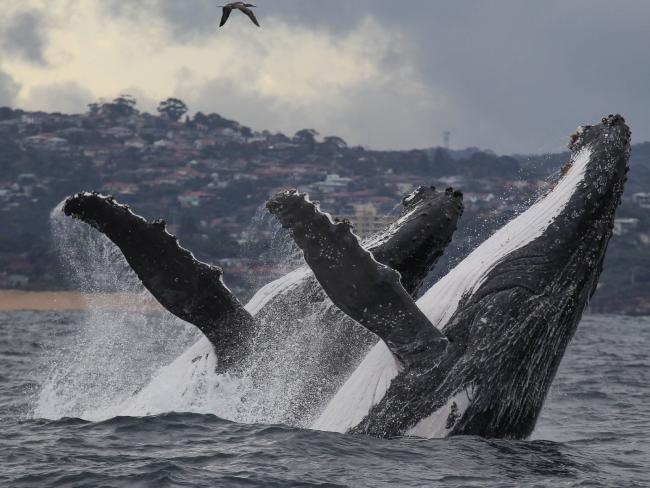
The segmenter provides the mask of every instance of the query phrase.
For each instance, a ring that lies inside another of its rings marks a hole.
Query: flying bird
[[[226,23],[233,9],[237,9],[249,17],[256,26],[261,27],[251,8],[257,7],[254,5],[239,1],[235,2],[229,3],[223,6],[218,6],[223,9],[223,14],[221,19],[220,26],[221,28]]]

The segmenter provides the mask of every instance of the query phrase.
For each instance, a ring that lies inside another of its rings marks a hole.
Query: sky
[[[0,15],[0,105],[47,111],[84,112],[88,103],[128,93],[137,98],[140,109],[154,113],[159,101],[172,96],[184,100],[192,112],[215,112],[258,130],[281,131],[289,135],[303,128],[315,128],[322,136],[339,135],[351,144],[380,149],[409,149],[442,145],[444,131],[451,131],[451,148],[476,146],[502,153],[537,153],[563,150],[569,134],[580,124],[595,122],[608,113],[622,113],[630,124],[635,142],[650,140],[650,0],[322,0],[257,0],[255,11],[263,28],[256,28],[246,17],[235,11],[224,28],[217,28],[221,13],[214,0],[3,0]]]

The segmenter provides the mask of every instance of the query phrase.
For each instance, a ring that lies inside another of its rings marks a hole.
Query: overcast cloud
[[[389,0],[258,0],[258,15],[263,29],[257,29],[243,16],[235,12],[224,29],[216,29],[220,14],[213,1],[193,0],[49,0],[11,0],[0,23],[0,103],[15,102],[27,108],[80,111],[93,99],[113,96],[126,91],[136,95],[144,109],[155,110],[156,101],[171,95],[184,99],[193,111],[215,111],[257,129],[281,130],[288,133],[310,126],[325,135],[338,134],[350,142],[380,148],[427,147],[441,143],[443,130],[452,131],[452,147],[475,145],[503,152],[541,152],[561,149],[577,124],[592,122],[613,111],[627,117],[637,141],[650,140],[649,86],[650,2],[643,0],[546,0],[538,2],[515,0],[473,1]]]
[[[14,57],[21,57],[30,62],[41,64],[45,64],[44,51],[46,47],[47,41],[45,37],[45,12],[33,9],[19,10],[7,16],[0,21],[0,49],[3,56]]]

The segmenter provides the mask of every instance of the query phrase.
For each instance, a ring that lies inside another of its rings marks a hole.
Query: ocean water
[[[72,346],[85,347],[72,339],[86,326],[87,315],[76,313],[0,312],[0,485],[14,487],[213,486],[416,487],[424,486],[465,487],[573,487],[623,487],[650,486],[650,318],[630,318],[615,316],[587,316],[583,320],[561,366],[534,435],[527,441],[494,440],[472,437],[426,440],[407,438],[387,440],[320,432],[277,425],[250,425],[233,423],[214,416],[174,412],[152,417],[117,417],[93,423],[75,418],[45,419],[34,416],[41,389],[53,363]],[[119,375],[119,381],[131,381],[124,369],[141,368],[140,375],[147,374],[146,365],[134,358],[132,362],[93,375]],[[167,346],[163,338],[154,349],[168,354],[179,342]],[[143,340],[160,334],[150,326]]]

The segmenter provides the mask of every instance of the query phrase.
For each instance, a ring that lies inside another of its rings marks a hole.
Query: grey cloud
[[[348,139],[348,143],[374,147],[389,147],[398,143],[405,147],[415,147],[432,135],[442,131],[445,127],[436,125],[430,113],[418,106],[418,100],[402,90],[399,84],[393,84],[388,80],[371,84],[357,85],[340,94],[334,103],[330,102],[318,107],[282,102],[272,97],[260,95],[246,90],[245,85],[235,83],[231,80],[219,79],[203,84],[199,89],[191,88],[181,89],[178,94],[190,107],[205,112],[215,112],[258,130],[268,129],[273,131],[278,130],[290,135],[303,128],[316,128],[323,135],[338,135]],[[395,121],[406,121],[396,125]]]
[[[413,19],[411,32],[415,33],[418,48],[417,59],[423,78],[446,88],[455,101],[453,105],[458,124],[451,128],[465,144],[475,143],[505,151],[540,151],[558,149],[578,123],[593,121],[614,110],[623,113],[643,139],[649,139],[650,118],[644,107],[648,99],[647,87],[650,83],[650,66],[640,61],[650,41],[650,32],[644,27],[650,15],[650,5],[646,2],[572,1],[519,2],[476,2],[472,8],[462,11],[458,2],[447,12],[454,22],[439,25],[436,29],[427,30],[430,18]]]
[[[19,91],[20,87],[9,75],[0,70],[0,106],[12,106],[14,103]]]
[[[180,2],[176,0],[143,0],[136,2],[125,2],[121,0],[109,0],[101,4],[108,14],[137,21],[146,21],[146,19],[159,18],[166,22],[169,36],[179,42],[189,42],[197,40],[206,35],[214,34],[220,17],[220,10],[215,6],[217,2],[208,2],[200,0],[187,0]]]
[[[369,16],[388,28],[402,31],[415,67],[414,76],[434,93],[450,100],[445,111],[432,113],[429,120],[409,120],[409,110],[382,113],[374,108],[387,105],[383,98],[389,95],[372,86],[358,99],[350,98],[337,116],[332,116],[324,105],[303,108],[300,112],[311,119],[300,125],[322,126],[337,118],[346,129],[342,136],[360,141],[368,140],[367,131],[383,132],[392,125],[396,133],[382,138],[391,147],[406,147],[412,144],[411,130],[407,137],[396,134],[404,127],[411,127],[421,134],[418,146],[440,143],[441,130],[450,129],[455,146],[478,145],[504,152],[538,152],[561,149],[576,124],[591,122],[610,112],[619,112],[626,116],[633,129],[637,141],[650,139],[650,112],[646,108],[649,102],[650,66],[646,61],[650,37],[647,21],[650,17],[650,3],[636,0],[546,0],[542,2],[523,2],[519,0],[478,1],[392,0],[330,0],[323,2],[300,0],[258,1],[259,17],[264,27],[284,20],[314,29],[343,34],[354,29]],[[163,19],[169,27],[170,38],[182,42],[199,41],[203,35],[214,35],[219,13],[212,3],[199,0],[146,0],[140,11]],[[258,126],[273,122],[273,116],[259,115],[275,108],[272,100],[259,100],[267,106],[256,113],[234,107],[230,117],[248,116],[250,124]],[[388,56],[383,69],[390,71],[393,60]],[[346,113],[360,123],[346,123]],[[419,128],[423,123],[431,135],[427,136]],[[286,119],[286,114],[277,114],[277,119]]]
[[[192,109],[206,113],[217,112],[225,117],[237,120],[244,125],[248,125],[258,129],[283,130],[290,133],[292,120],[302,118],[308,126],[308,121],[303,118],[305,114],[302,110],[285,106],[273,98],[247,92],[243,90],[242,86],[228,79],[218,79],[206,83],[196,89],[192,88],[181,88],[178,94],[188,105]]]
[[[19,12],[5,20],[0,26],[0,52],[6,56],[11,57],[20,57],[34,63],[43,65],[47,64],[44,56],[44,52],[47,46],[46,29],[46,25],[43,11],[32,10]]]
[[[93,101],[93,96],[90,91],[74,82],[64,82],[38,86],[31,89],[26,102],[26,106],[46,111],[68,113],[81,113],[86,111],[87,105]]]
[[[522,2],[518,0],[487,2],[462,1],[444,2],[427,0],[406,2],[370,1],[347,2],[332,0],[321,13],[297,0],[286,0],[279,3],[293,10],[296,16],[313,25],[350,29],[348,18],[358,18],[368,12],[387,26],[399,27],[407,33],[413,46],[419,76],[434,90],[442,91],[452,101],[447,114],[431,114],[445,119],[431,124],[435,127],[447,126],[459,145],[479,145],[503,151],[540,151],[560,149],[576,124],[596,120],[606,113],[618,111],[626,115],[639,139],[650,139],[650,113],[646,110],[650,80],[650,64],[643,62],[650,39],[647,21],[650,16],[650,3],[627,0],[612,2],[601,0],[549,0],[542,2]],[[332,16],[343,17],[343,22],[332,21]]]
[[[221,15],[221,10],[216,4],[221,3],[228,3],[229,0],[221,2],[207,2],[203,0],[186,0],[182,2],[175,0],[142,0],[138,2],[125,2],[121,0],[107,0],[102,4],[107,14],[137,20],[155,17],[163,20],[168,27],[168,34],[177,41],[182,42],[195,41],[206,35],[215,35]],[[375,3],[367,0],[357,0],[353,2],[346,0],[330,0],[320,3],[304,0],[276,0],[267,2],[261,1],[256,3],[259,20],[265,26],[270,26],[280,21],[296,23],[314,28],[335,31],[351,30],[357,26],[360,18],[367,14],[373,14],[374,10],[373,6],[380,6],[380,10],[390,6],[390,2],[382,0]]]

